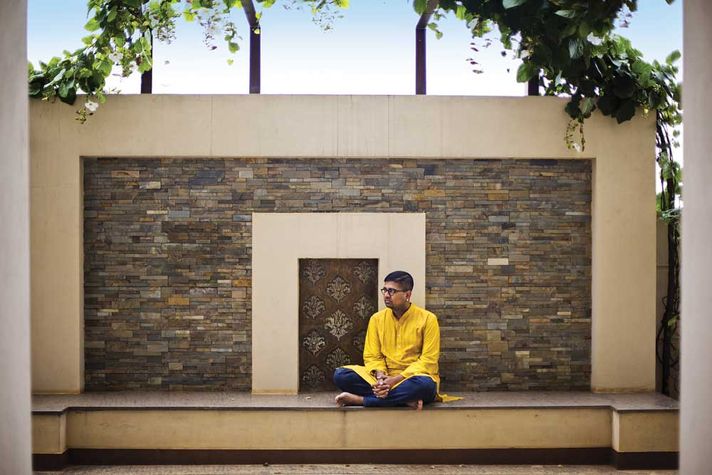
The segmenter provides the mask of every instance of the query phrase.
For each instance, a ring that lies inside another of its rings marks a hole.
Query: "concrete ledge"
[[[412,463],[417,452],[423,463],[601,463],[630,468],[668,468],[677,464],[678,408],[676,401],[657,394],[531,393],[468,393],[464,400],[446,404],[434,404],[419,412],[403,408],[386,409],[340,408],[333,405],[333,394],[321,393],[292,396],[257,396],[244,393],[98,393],[73,396],[34,396],[33,405],[34,448],[36,468],[68,464],[113,463],[303,463]],[[377,425],[389,427],[387,434],[372,430]]]

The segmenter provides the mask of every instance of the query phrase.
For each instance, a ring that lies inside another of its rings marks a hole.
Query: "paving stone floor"
[[[107,474],[111,475],[156,474],[194,475],[215,474],[255,474],[262,475],[311,474],[315,475],[334,474],[474,474],[487,475],[564,474],[602,474],[621,473],[632,475],[654,474],[658,475],[677,474],[677,470],[632,470],[620,471],[610,466],[590,465],[433,465],[340,465],[318,464],[308,465],[220,465],[198,466],[79,466],[69,467],[61,472],[33,472],[38,475],[60,474]]]

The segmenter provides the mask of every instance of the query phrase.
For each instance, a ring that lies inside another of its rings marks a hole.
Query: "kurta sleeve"
[[[375,314],[369,321],[364,346],[364,351],[363,355],[365,368],[369,373],[373,374],[374,371],[379,370],[383,372],[387,371],[386,361],[381,349],[381,341],[379,333],[379,328]]]
[[[438,364],[440,349],[440,336],[439,327],[436,316],[431,314],[427,316],[423,336],[423,345],[421,354],[418,359],[401,372],[402,377],[408,378],[417,375],[438,375]]]

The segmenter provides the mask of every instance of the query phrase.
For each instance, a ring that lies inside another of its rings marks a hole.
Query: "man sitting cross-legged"
[[[411,275],[402,271],[395,271],[386,276],[384,286],[381,290],[386,308],[370,317],[364,348],[364,366],[352,365],[337,368],[334,374],[334,383],[343,392],[334,399],[339,406],[358,406],[377,407],[410,406],[419,410],[426,404],[436,400],[450,400],[457,399],[438,394],[439,379],[438,368],[440,337],[437,317],[432,313],[410,302],[414,282]]]

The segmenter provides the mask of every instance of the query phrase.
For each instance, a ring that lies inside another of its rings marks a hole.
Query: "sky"
[[[282,6],[292,2],[282,0],[264,11],[262,19],[262,52],[261,90],[263,94],[370,94],[407,95],[415,93],[415,26],[418,20],[409,0],[351,0],[351,6],[343,12],[343,18],[335,20],[332,31],[325,32],[313,23],[311,13],[305,10],[286,9]],[[188,94],[247,94],[248,90],[249,33],[244,15],[236,14],[235,19],[242,38],[240,52],[231,56],[219,41],[217,50],[211,51],[203,44],[202,28],[196,23],[178,21],[177,38],[171,45],[157,43],[155,47],[153,93]],[[438,40],[429,30],[427,40],[427,89],[431,95],[520,96],[526,94],[526,85],[516,82],[515,75],[519,62],[511,58],[503,58],[498,41],[475,54],[470,48],[470,34],[462,21],[450,16],[439,24],[444,36]],[[86,0],[29,0],[28,21],[28,59],[34,63],[80,47],[86,21]],[[669,5],[663,0],[638,0],[638,11],[634,12],[628,28],[620,29],[618,33],[630,39],[647,60],[663,60],[673,49],[682,50],[682,0]],[[109,84],[124,93],[139,93],[140,76],[125,79],[112,78]],[[483,65],[484,73],[474,74],[468,60],[471,56]],[[235,58],[232,65],[226,64],[229,57]]]

